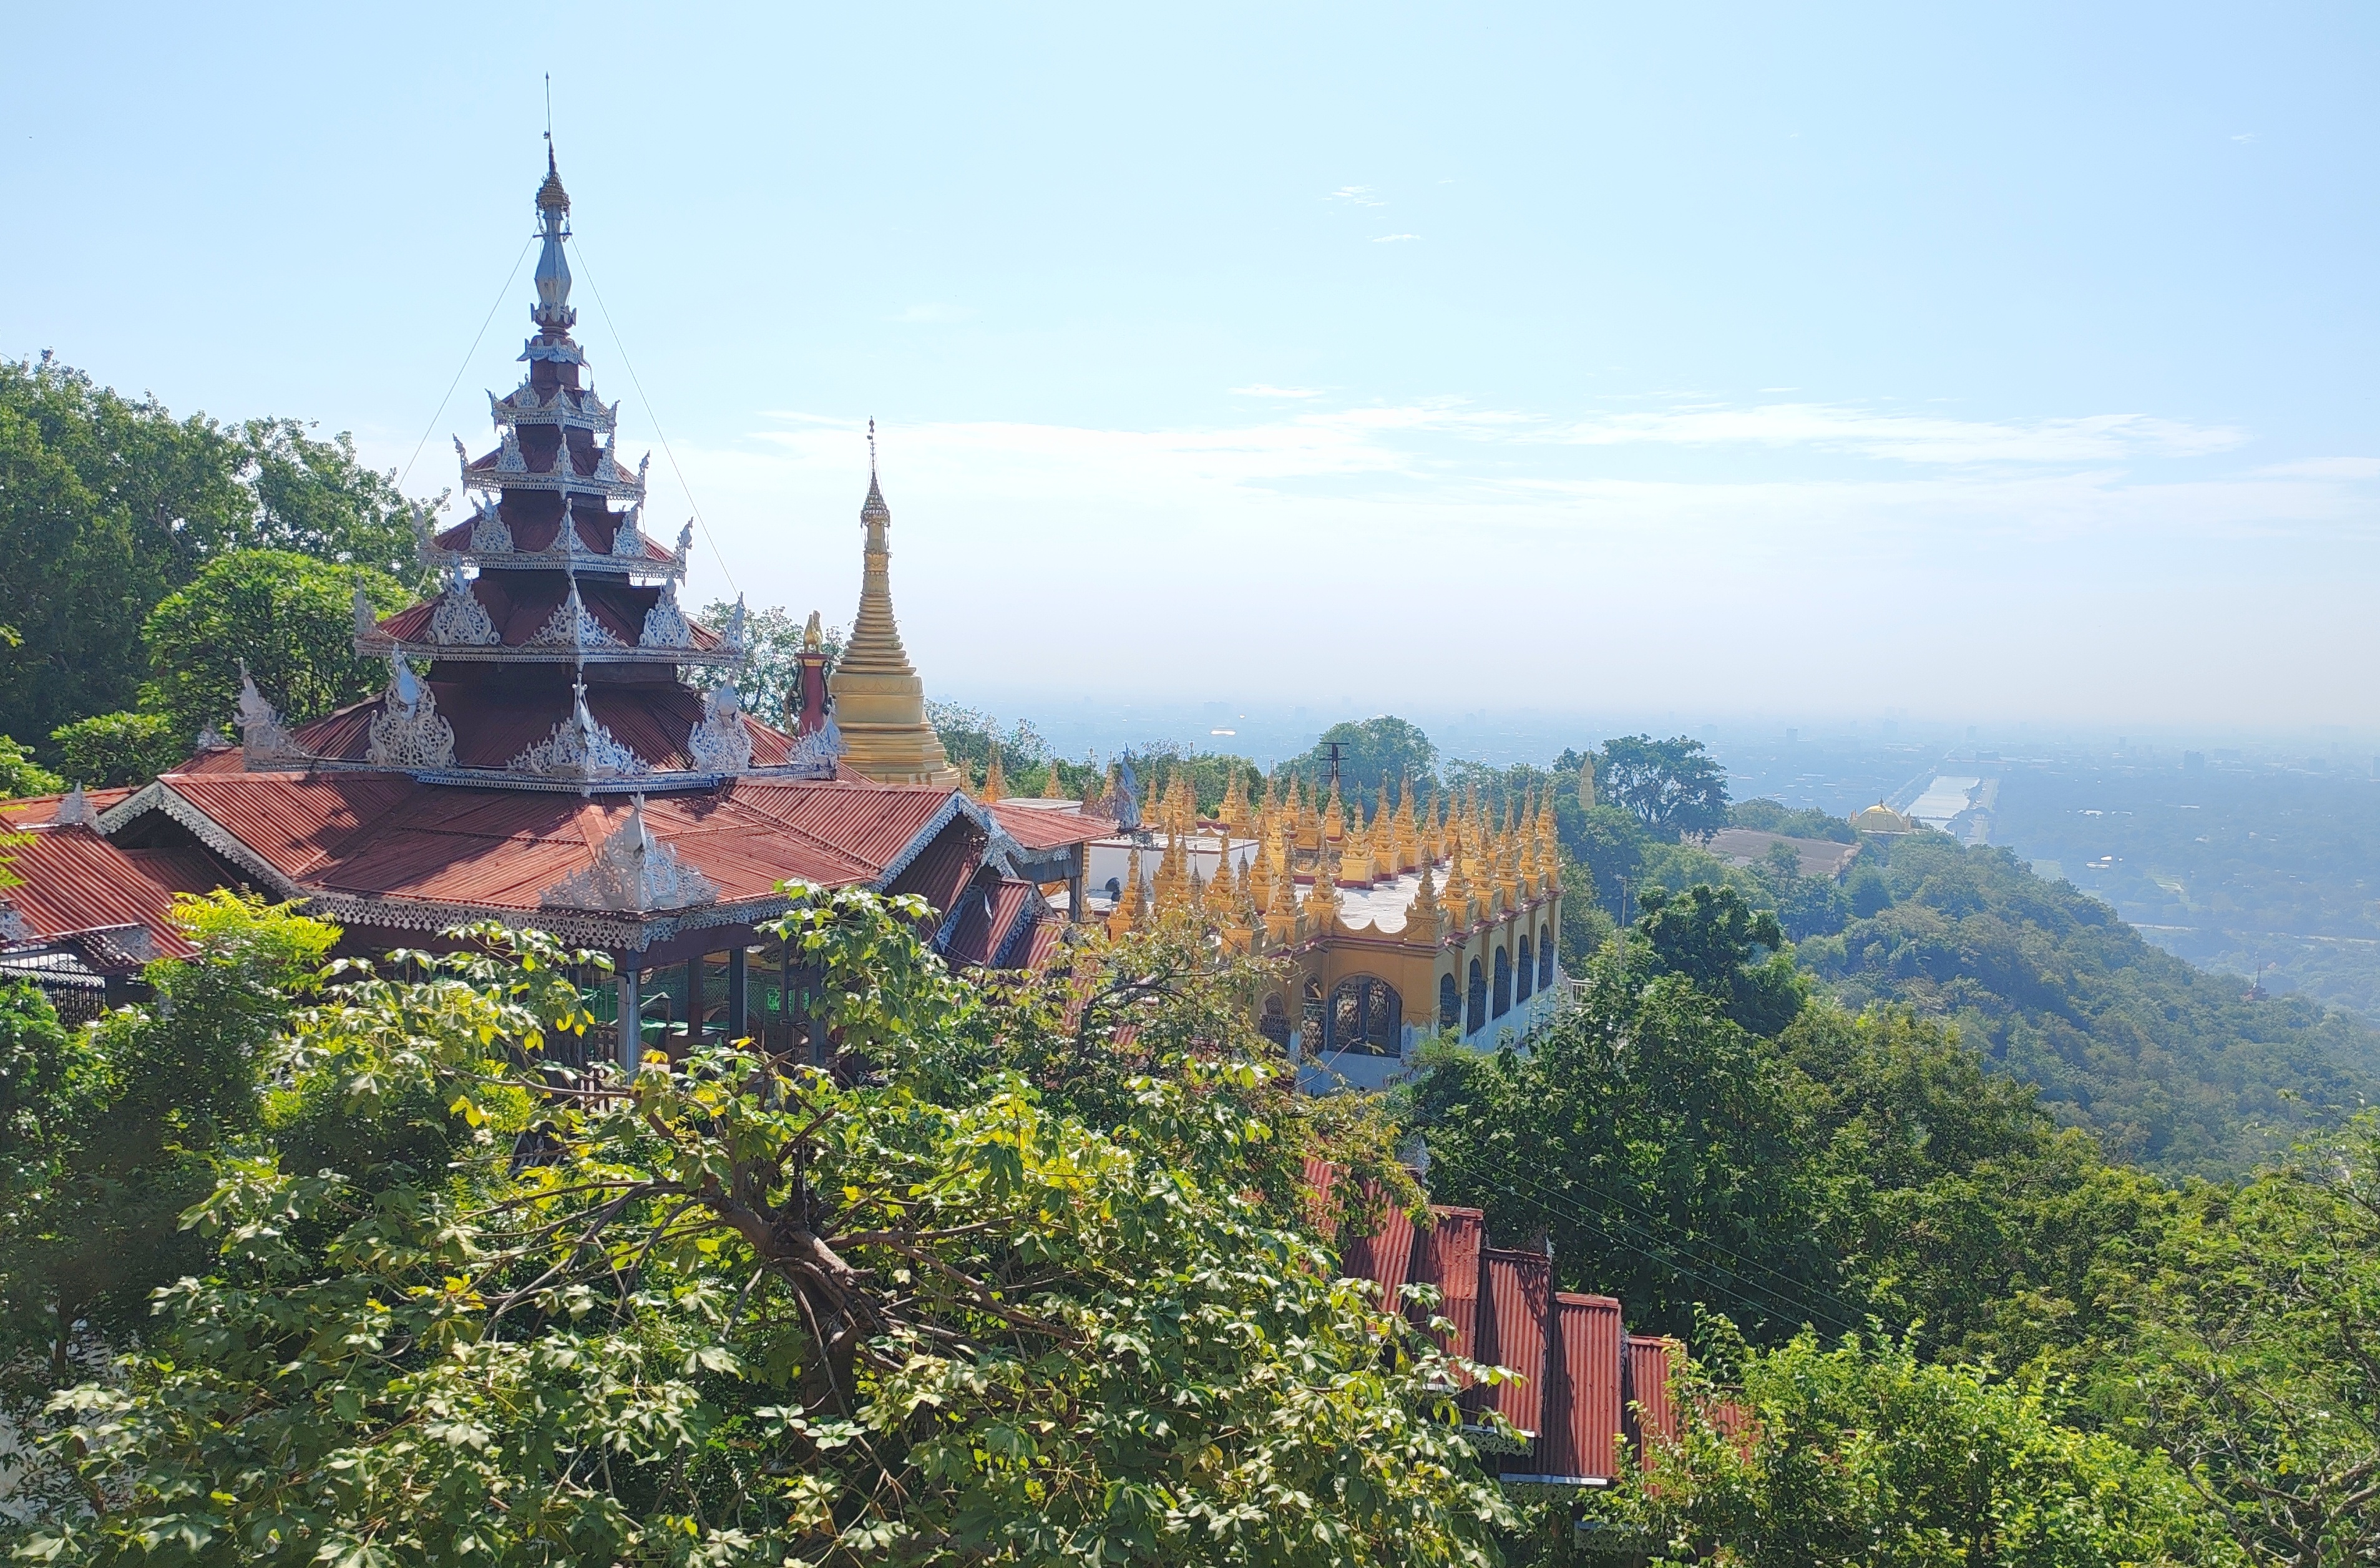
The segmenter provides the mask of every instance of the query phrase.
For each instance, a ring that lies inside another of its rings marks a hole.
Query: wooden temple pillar
[[[748,1006],[748,949],[739,943],[728,950],[726,978],[726,1004],[724,1039],[730,1042],[750,1036]]]
[[[640,1064],[641,1014],[640,968],[641,954],[619,954],[615,970],[617,993],[617,1020],[616,1060],[625,1074],[633,1076]]]

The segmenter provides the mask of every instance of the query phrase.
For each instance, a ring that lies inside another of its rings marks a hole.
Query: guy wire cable
[[[400,491],[412,468],[418,461],[455,388],[467,371],[471,359],[495,315],[501,309],[530,246],[535,243],[538,237],[532,233],[524,243],[503,286],[472,342],[408,462],[399,473],[397,486]]]
[[[641,384],[622,338],[587,261],[583,239],[574,233],[571,237],[572,247],[580,259],[581,268],[615,346],[644,406],[674,473],[678,479],[698,524],[727,579],[730,588],[741,591],[731,567],[712,535],[661,424],[653,401]]]

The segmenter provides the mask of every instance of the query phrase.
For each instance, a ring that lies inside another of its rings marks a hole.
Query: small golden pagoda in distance
[[[965,776],[951,763],[938,735],[926,715],[923,685],[902,643],[889,590],[889,508],[881,494],[876,473],[874,420],[869,425],[871,468],[869,489],[860,515],[865,533],[862,590],[851,636],[829,679],[833,709],[845,748],[843,766],[878,783],[964,787]]]

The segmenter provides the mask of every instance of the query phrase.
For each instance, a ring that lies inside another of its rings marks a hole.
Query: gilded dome
[[[1868,833],[1905,833],[1914,831],[1911,820],[1880,802],[1857,813],[1851,819],[1852,827],[1859,832]]]

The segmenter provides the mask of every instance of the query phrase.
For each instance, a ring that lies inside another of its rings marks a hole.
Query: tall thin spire
[[[864,531],[862,590],[851,633],[831,679],[834,706],[846,746],[845,763],[878,782],[950,784],[963,782],[926,715],[922,682],[903,646],[892,601],[889,576],[891,515],[878,480],[874,419],[869,420],[870,483],[860,515]]]

